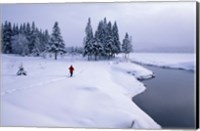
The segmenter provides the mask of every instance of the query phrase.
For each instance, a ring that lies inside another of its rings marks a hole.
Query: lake
[[[132,98],[133,101],[144,111],[150,116],[159,124],[164,128],[166,129],[171,128],[175,129],[180,128],[195,128],[196,110],[195,112],[196,106],[196,98],[196,92],[195,77],[194,72],[186,71],[183,70],[167,69],[157,67],[149,66],[144,66],[144,67],[153,71],[155,75],[155,78],[148,80],[141,81],[146,85],[146,90],[142,93]]]

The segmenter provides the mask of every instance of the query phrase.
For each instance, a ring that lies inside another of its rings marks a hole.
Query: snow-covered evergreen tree
[[[114,41],[113,53],[116,54],[120,53],[120,43],[118,31],[118,27],[116,21],[115,21],[113,26],[112,29],[113,43]]]
[[[4,28],[4,24],[2,22],[1,26],[0,30],[1,28],[1,34],[0,32],[1,36],[1,47],[0,45],[1,49],[1,53],[3,53],[3,43],[4,45],[3,36]]]
[[[19,71],[18,69],[17,74],[18,76],[22,75],[25,75],[26,77],[27,73],[24,69],[23,65],[22,63],[19,67]]]
[[[12,30],[12,34],[13,36],[19,34],[19,29],[18,25],[14,24]]]
[[[25,35],[23,34],[16,34],[18,35],[14,35],[12,38],[12,42],[11,40],[12,45],[12,49],[14,54],[19,54],[23,56],[27,55],[29,52],[28,45],[28,41]]]
[[[39,37],[39,32],[37,28],[32,32],[31,39],[31,44],[33,48],[31,51],[31,54],[35,56],[39,56],[41,52],[41,47],[40,49],[41,45]]]
[[[110,58],[114,52],[113,49],[114,51],[114,41],[112,35],[112,26],[111,22],[108,22],[108,23],[105,29],[105,36],[106,34],[105,39],[106,37],[105,41],[104,48],[106,54],[108,58]]]
[[[86,56],[87,54],[88,57],[88,61],[89,59],[93,54],[94,45],[95,41],[94,42],[93,32],[91,24],[91,22],[90,18],[88,18],[88,22],[86,28],[85,29],[85,33],[86,35],[83,42],[84,46],[84,51],[83,55]]]
[[[33,50],[35,46],[35,43],[37,35],[36,30],[35,24],[33,21],[32,24],[31,29],[30,36],[28,36],[29,43],[28,44],[29,50],[29,54],[33,54]],[[21,26],[20,27],[21,29]]]
[[[111,33],[111,22],[107,23],[107,19],[105,18],[103,18],[105,19],[100,21],[96,32],[95,33],[95,39],[98,44],[100,44],[100,47],[104,49],[101,49],[101,56],[106,57],[107,55],[108,57],[111,52],[111,46],[112,42],[111,38],[112,40],[111,36],[112,38]]]
[[[59,53],[65,53],[65,46],[64,42],[62,38],[60,29],[58,25],[58,21],[57,23],[56,21],[53,27],[53,31],[51,35],[50,44],[49,52],[53,52],[54,53],[54,57],[56,61],[57,59],[57,57]]]
[[[43,41],[45,45],[44,46],[44,52],[48,52],[48,51],[50,48],[50,36],[48,32],[48,30],[45,30],[44,34],[42,35],[44,36]]]
[[[46,47],[48,43],[45,42],[47,42],[45,38],[45,32],[44,32],[40,29],[38,32],[38,36],[40,44],[39,46],[40,54],[43,53],[44,53],[44,52],[47,48]]]
[[[105,58],[109,58],[115,55],[116,54],[120,53],[121,49],[120,48],[120,43],[117,24],[116,21],[112,27],[112,23],[109,21],[108,23],[106,17],[104,19],[99,22],[97,29],[95,32],[95,36],[93,42],[89,44],[91,45],[86,45],[83,47],[87,47],[84,54],[87,54],[89,52],[89,48],[93,53],[91,54],[95,56],[96,59],[96,56],[103,56]],[[87,44],[88,39],[87,41],[86,36],[84,40]],[[90,27],[89,25],[88,27]]]
[[[25,31],[24,31],[28,41],[30,42],[27,44],[30,44],[31,38],[32,33],[30,24],[28,23],[27,22],[25,29]]]
[[[95,40],[96,46],[97,44],[99,48],[100,46],[99,50],[100,49],[98,54],[101,56],[105,56],[106,54],[104,49],[105,43],[105,32],[103,28],[104,24],[103,20],[102,22],[101,20],[98,25],[98,27],[95,33]]]
[[[11,23],[6,21],[4,25],[3,24],[2,33],[2,43],[3,41],[2,45],[2,49],[3,53],[12,53],[11,39],[12,37],[12,30]]]
[[[26,24],[25,25],[25,31],[24,31],[26,35],[30,35],[31,31],[31,28],[29,23],[28,23]]]
[[[130,53],[132,50],[132,38],[130,37],[129,36],[127,32],[125,35],[125,39],[124,37],[122,47],[122,52],[125,53],[125,57],[126,59],[126,55]]]
[[[99,42],[95,41],[93,45],[93,50],[92,54],[95,56],[95,60],[97,60],[97,57],[100,57],[103,53],[103,48],[101,44]]]
[[[37,56],[39,56],[41,53],[48,52],[44,50],[48,50],[50,46],[49,44],[50,42],[50,37],[47,30],[44,33],[40,28],[40,30],[36,27],[34,22],[32,22],[32,26],[31,27],[29,23],[21,23],[19,27],[17,23],[16,25],[14,22],[13,27],[10,22],[4,21],[6,22],[1,25],[1,31],[2,37],[1,41],[2,43],[2,47],[1,49],[3,53],[11,53],[20,54],[18,50],[23,50],[22,47],[20,45],[28,44],[24,46],[24,52],[26,53],[24,53],[22,52],[23,55],[29,55],[29,54]],[[22,41],[22,43],[20,44],[19,43],[19,41]],[[17,42],[14,42],[14,40],[17,40]],[[16,48],[17,49],[14,49],[12,48]],[[15,46],[18,45],[19,44],[19,46]],[[28,49],[28,53],[27,50],[27,48]],[[14,45],[12,45],[13,43]],[[28,45],[28,48],[27,47]]]
[[[25,35],[26,26],[25,23],[21,23],[20,25],[19,32],[20,34],[24,34]]]

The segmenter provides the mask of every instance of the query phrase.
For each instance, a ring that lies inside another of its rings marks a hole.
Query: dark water
[[[153,71],[154,72],[156,77],[152,79],[142,81],[146,86],[147,87],[145,92],[136,96],[132,99],[138,106],[153,118],[156,122],[162,126],[162,128],[195,128],[195,108],[196,110],[195,103],[195,82],[194,73],[192,72],[181,70],[168,69],[164,69],[156,67],[148,66],[144,66],[147,68]]]

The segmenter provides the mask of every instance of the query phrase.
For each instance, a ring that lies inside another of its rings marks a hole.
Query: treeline
[[[9,22],[6,21],[6,22],[1,25],[1,29],[2,39],[1,38],[2,46],[2,52],[8,54],[18,54],[24,56],[40,56],[46,53],[54,53],[55,59],[57,59],[57,55],[60,53],[64,53],[65,51],[65,45],[61,35],[60,29],[58,26],[58,22],[55,22],[51,36],[48,31],[49,30],[43,30],[36,27],[34,22],[31,23],[33,24],[28,23],[24,23],[20,25],[14,24],[13,25]]]
[[[105,58],[109,59],[113,57],[117,54],[122,52],[126,54],[130,53],[132,50],[132,46],[131,41],[132,43],[131,37],[126,33],[125,37],[122,42],[122,45],[120,42],[119,38],[118,27],[116,22],[112,25],[111,21],[107,22],[106,18],[105,18],[99,22],[97,29],[94,34],[91,24],[91,19],[89,18],[85,29],[85,33],[86,35],[83,42],[84,48],[83,55],[88,57],[88,60],[94,58],[95,60],[103,58],[104,60]]]
[[[105,18],[99,22],[97,29],[94,34],[91,24],[91,20],[89,17],[85,30],[85,35],[83,43],[83,47],[71,47],[65,48],[65,44],[61,34],[61,31],[59,27],[58,22],[55,22],[50,35],[48,30],[43,30],[36,27],[34,22],[30,23],[24,23],[19,25],[14,23],[13,25],[9,22],[5,21],[1,26],[1,31],[2,37],[1,41],[2,45],[2,52],[8,54],[18,54],[24,56],[44,56],[49,53],[53,53],[56,60],[58,56],[63,54],[67,52],[74,55],[83,53],[83,56],[88,56],[88,60],[94,58],[95,60],[100,59],[109,59],[113,57],[119,53],[125,53],[125,56],[132,51],[132,38],[126,33],[121,45],[119,38],[118,27],[115,21],[113,25],[110,21],[108,22]]]
[[[66,47],[65,49],[66,53],[70,54],[71,55],[79,55],[83,54],[83,47],[80,47],[73,46],[69,47]]]

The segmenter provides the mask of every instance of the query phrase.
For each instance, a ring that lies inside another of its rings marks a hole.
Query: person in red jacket
[[[70,77],[74,76],[73,75],[74,67],[72,65],[69,67]]]

